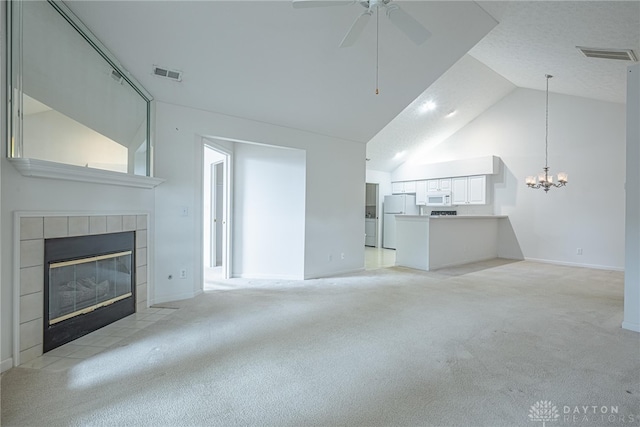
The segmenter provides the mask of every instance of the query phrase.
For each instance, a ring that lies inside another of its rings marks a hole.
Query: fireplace
[[[117,233],[46,239],[44,243],[44,282],[43,351],[46,352],[116,321],[135,312],[135,231]]]

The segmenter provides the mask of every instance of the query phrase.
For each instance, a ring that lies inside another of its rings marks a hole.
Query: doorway
[[[378,202],[378,189],[379,185],[374,183],[365,183],[365,246],[374,247],[378,247],[379,236],[378,235],[378,219],[379,215]]]
[[[203,252],[204,288],[207,289],[207,284],[221,279],[228,279],[230,275],[230,241],[228,232],[230,205],[229,201],[230,187],[230,153],[207,139],[204,144],[203,185]]]

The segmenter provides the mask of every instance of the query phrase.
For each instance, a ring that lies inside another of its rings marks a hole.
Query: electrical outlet
[[[583,253],[583,249],[581,248],[577,248],[576,250],[576,254],[578,255],[582,255]]]
[[[332,254],[329,254],[328,257],[328,261],[331,262],[332,260]]]
[[[344,260],[345,258],[345,253],[341,253],[341,259]]]
[[[187,270],[185,269],[181,269],[180,272],[179,277],[182,279],[186,279],[187,277]]]

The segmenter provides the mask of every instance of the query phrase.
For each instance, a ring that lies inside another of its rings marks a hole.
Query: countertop
[[[396,219],[444,219],[448,220],[465,219],[495,219],[508,218],[508,215],[444,215],[440,216],[432,215],[396,215]]]

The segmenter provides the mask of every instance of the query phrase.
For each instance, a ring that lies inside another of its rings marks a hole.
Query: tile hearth
[[[164,320],[177,310],[176,309],[164,308],[148,308],[137,312],[69,343],[59,347],[20,366],[22,368],[40,369],[50,371],[63,371],[72,367],[87,359],[111,348],[118,347],[121,341],[160,320]]]

